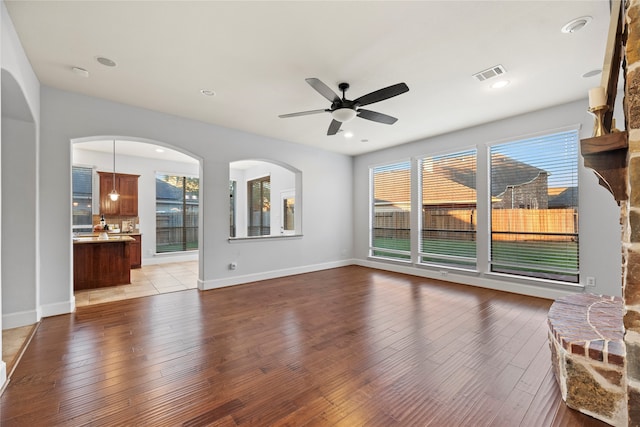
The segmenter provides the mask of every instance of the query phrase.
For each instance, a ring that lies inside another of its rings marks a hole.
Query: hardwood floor
[[[365,426],[602,426],[606,425],[565,407],[550,367],[546,317],[551,301],[352,266],[204,292],[190,290],[78,308],[75,314],[43,319],[0,399],[0,424],[4,426],[154,425],[211,426]]]

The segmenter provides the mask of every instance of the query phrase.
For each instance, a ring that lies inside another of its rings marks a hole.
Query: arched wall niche
[[[302,236],[302,172],[296,168],[283,162],[267,159],[243,159],[229,163],[230,223],[229,239],[253,239],[298,236]]]

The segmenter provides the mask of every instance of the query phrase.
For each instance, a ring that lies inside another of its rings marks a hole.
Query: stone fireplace
[[[624,103],[626,127],[628,135],[628,147],[626,180],[628,199],[621,202],[621,212],[623,259],[622,291],[624,306],[623,324],[625,328],[624,341],[626,349],[626,374],[628,410],[628,426],[640,426],[640,0],[629,0],[627,6],[626,14],[627,36],[625,51],[626,64],[625,75],[625,98]]]
[[[640,426],[640,0],[611,0],[612,18],[602,84],[606,88],[608,112],[604,121],[605,134],[581,140],[581,150],[586,166],[594,169],[602,185],[610,191],[621,207],[622,275],[621,282],[622,298],[590,295],[574,295],[555,302],[549,313],[549,336],[555,372],[564,398],[569,406],[594,416],[616,426]],[[623,105],[626,130],[621,132],[614,129],[612,118],[619,76],[624,79],[624,96]],[[618,73],[622,59],[623,71]]]

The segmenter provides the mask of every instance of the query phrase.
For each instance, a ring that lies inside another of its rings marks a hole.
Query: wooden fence
[[[493,240],[521,240],[568,241],[577,240],[578,228],[578,214],[576,209],[494,209],[491,215]],[[428,238],[447,238],[454,233],[459,241],[462,235],[466,235],[468,239],[475,239],[474,233],[465,233],[476,229],[477,213],[475,209],[424,209],[422,221],[423,235]],[[398,230],[407,235],[410,228],[410,212],[404,211],[376,213],[374,220],[374,227],[377,235],[390,234],[394,229],[399,237]]]

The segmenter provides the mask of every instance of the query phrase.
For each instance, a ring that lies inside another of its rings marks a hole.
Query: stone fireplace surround
[[[548,312],[549,340],[552,356],[552,368],[567,406],[615,426],[627,426],[627,407],[625,373],[625,347],[623,342],[624,330],[622,323],[623,309],[623,301],[620,297],[603,296],[591,294],[576,294],[556,300]]]
[[[619,204],[621,213],[622,271],[621,287],[622,291],[620,321],[623,325],[623,338],[621,343],[623,360],[620,382],[622,401],[626,403],[626,414],[621,414],[621,419],[612,419],[611,424],[618,426],[640,426],[640,0],[622,0],[622,21],[624,30],[617,33],[616,46],[621,46],[623,59],[625,133],[609,134],[614,139],[623,139],[623,144],[613,144],[609,148],[604,138],[598,149],[597,161],[589,161],[593,165],[600,166],[597,174],[602,182],[612,193]],[[573,371],[583,382],[584,401],[590,400],[598,388],[588,389],[585,384],[590,382],[588,375],[599,379],[599,386],[617,385],[616,373],[609,378],[598,372],[597,367],[606,371],[618,372],[615,361],[617,344],[611,339],[602,341],[602,349],[598,351],[600,344],[594,339],[593,349],[589,334],[591,316],[585,317],[584,311],[590,305],[584,300],[581,315],[565,301],[559,301],[558,310],[574,310],[573,315],[566,315],[564,321],[576,321],[571,326],[588,334],[570,345],[569,331],[558,331],[560,324],[549,335],[558,378],[563,381],[561,369]],[[617,78],[606,81],[603,75],[603,86],[607,87],[608,94],[614,94],[617,89]],[[617,74],[619,63],[604,63],[610,75]],[[586,165],[594,152],[585,155],[585,144],[582,144],[582,152]],[[614,186],[607,182],[608,176],[615,178]],[[618,4],[619,0],[611,0],[610,6]],[[608,106],[614,106],[610,96]],[[579,295],[574,295],[575,301],[579,301]],[[617,304],[615,297],[611,302]],[[604,408],[607,403],[601,402]]]

